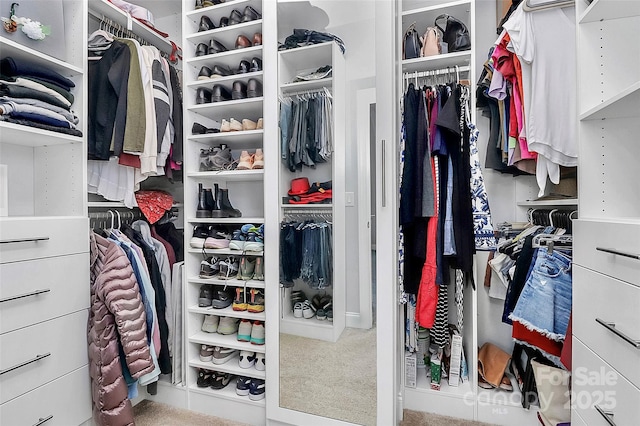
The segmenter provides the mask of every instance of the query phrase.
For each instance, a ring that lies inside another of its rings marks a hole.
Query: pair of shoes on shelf
[[[265,380],[254,378],[241,376],[237,378],[236,387],[236,394],[240,396],[246,396],[248,395],[250,399],[255,401],[259,400],[264,399],[265,395]]]
[[[251,313],[259,313],[264,312],[265,307],[264,294],[260,289],[253,288],[247,289],[240,287],[236,287],[236,295],[233,302],[233,310],[238,311],[247,311]]]
[[[197,381],[197,386],[202,388],[209,387],[215,390],[220,390],[225,388],[235,377],[235,376],[229,373],[215,371],[211,371],[204,369],[199,369],[199,373]]]
[[[247,151],[242,151],[239,160],[236,170],[245,170],[264,169],[264,155],[262,149],[258,148],[255,153],[251,154]]]
[[[213,128],[209,128],[197,122],[194,122],[192,126],[192,133],[193,135],[202,134],[206,134],[219,133],[220,131],[220,124],[216,122],[216,123]]]
[[[258,256],[242,256],[240,260],[238,279],[245,281],[248,281],[253,279],[263,281],[264,279],[264,270],[263,261],[262,257]],[[242,241],[242,242],[244,246],[244,241]],[[238,246],[235,243],[234,246]],[[244,308],[239,310],[245,310]],[[235,310],[235,304],[234,307]]]
[[[241,34],[241,35],[237,36],[235,44],[235,48],[238,49],[262,45],[262,32],[255,32],[251,41],[247,36]]]
[[[264,250],[264,224],[263,224],[256,228],[253,224],[245,224],[239,229],[234,230],[229,245],[229,249],[233,250],[237,250],[245,252],[259,252]]]
[[[230,49],[216,39],[212,38],[208,43],[200,43],[196,46],[195,55],[197,57],[209,55],[213,55],[229,51]],[[262,34],[258,32],[253,35],[252,39],[250,39],[246,36],[241,34],[237,37],[234,45],[235,49],[239,49],[262,45]]]
[[[199,9],[209,7],[215,5],[221,4],[225,2],[225,0],[196,0],[195,3],[195,9]]]
[[[246,84],[244,81],[239,80],[233,81],[231,91],[225,86],[221,84],[214,85],[212,89],[201,87],[197,88],[196,93],[196,104],[203,104],[250,98],[262,97],[263,93],[262,83],[257,79],[251,77]]]
[[[265,371],[265,353],[258,353],[244,350],[240,352],[239,361],[239,367],[244,369],[248,369],[252,367],[259,371]]]
[[[196,218],[211,218],[242,217],[241,211],[233,207],[230,202],[228,189],[219,188],[219,183],[214,184],[215,195],[211,188],[203,188],[202,184],[199,184],[198,203],[196,213]],[[206,168],[200,171],[218,171],[232,169],[233,161],[229,162],[229,158],[217,158],[216,155],[211,156],[205,152],[200,154],[207,156],[210,163],[205,164]],[[204,248],[204,243],[202,246],[193,248]],[[196,236],[194,228],[194,237]]]
[[[239,318],[235,318],[223,316],[211,315],[205,315],[202,326],[201,325],[201,330],[208,333],[217,333],[223,335],[228,335],[233,334],[237,332],[240,320]]]
[[[215,309],[223,309],[231,305],[233,298],[229,290],[224,286],[209,284],[203,284],[200,288],[198,302],[198,307],[212,307]]]
[[[241,122],[232,118],[228,121],[222,118],[222,122],[220,130],[221,132],[240,131],[245,131],[261,129],[263,128],[263,119],[259,118],[257,122],[253,121],[249,119],[243,119]]]
[[[261,71],[262,69],[262,60],[257,57],[253,57],[251,61],[245,60],[241,60],[235,72],[226,66],[220,65],[215,65],[212,67],[206,66],[202,66],[198,74],[197,79],[203,81],[201,80],[215,79],[232,75]]]
[[[239,325],[237,337],[237,340],[243,342],[249,342],[255,345],[265,345],[265,330],[264,323],[258,320],[252,321],[248,319],[242,319]]]
[[[308,319],[313,318],[316,314],[315,308],[313,306],[307,299],[302,302],[296,302],[293,307],[293,311],[294,317],[299,318],[303,318]]]
[[[330,295],[326,295],[322,296],[317,293],[312,299],[311,304],[315,310],[316,315],[316,319],[321,320],[325,320],[329,319],[329,312],[331,312],[331,319],[332,317],[332,298]]]

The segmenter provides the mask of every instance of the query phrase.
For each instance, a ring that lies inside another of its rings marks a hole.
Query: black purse
[[[403,40],[403,59],[412,59],[417,58],[421,56],[422,43],[419,35],[415,28],[416,23],[414,21],[405,32]]]
[[[448,53],[469,50],[471,47],[471,41],[469,32],[464,23],[457,19],[446,14],[442,14],[436,18],[434,24],[443,32],[443,41],[447,43],[448,47]],[[436,22],[442,18],[446,19],[446,28],[443,30]]]

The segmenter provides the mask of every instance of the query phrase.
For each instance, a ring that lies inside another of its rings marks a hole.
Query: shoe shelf
[[[211,362],[202,361],[197,358],[189,361],[189,366],[196,368],[200,368],[208,370],[218,371],[232,374],[238,376],[242,376],[256,378],[264,380],[266,376],[265,371],[259,371],[253,367],[249,368],[241,368],[238,363],[239,358],[238,354],[223,364],[214,364]],[[235,385],[235,381],[232,381],[228,386]]]
[[[607,20],[632,17],[640,15],[640,2],[636,1],[601,0],[600,0],[594,0],[586,9],[579,19],[579,23],[582,24]]]
[[[71,144],[82,144],[84,138],[38,128],[0,121],[0,132],[2,143],[7,143],[21,146],[38,147]]]
[[[264,353],[265,351],[265,345],[255,345],[248,342],[242,342],[237,340],[237,333],[229,335],[223,335],[216,333],[208,333],[200,331],[189,337],[189,342],[193,343],[202,344],[213,346],[219,346],[232,349],[244,350],[253,352]]]
[[[265,289],[265,282],[260,280],[246,280],[248,281],[233,279],[229,280],[225,280],[214,278],[208,278],[192,277],[188,278],[188,282],[199,285],[206,284],[225,285],[235,287],[243,287]]]
[[[244,256],[263,256],[263,251],[255,252],[245,252],[237,250],[225,249],[198,249],[190,248],[186,251],[189,253],[202,254],[203,250],[207,255],[223,255]]]
[[[471,50],[450,53],[426,57],[417,58],[402,61],[402,72],[411,72],[428,70],[433,69],[439,69],[458,66],[469,66],[471,59]]]
[[[284,96],[288,93],[309,90],[315,90],[323,87],[327,87],[330,90],[333,80],[330,76],[329,78],[325,78],[316,80],[298,82],[281,84],[280,89]]]
[[[189,388],[190,392],[199,393],[206,395],[211,396],[222,398],[241,403],[254,405],[265,408],[265,398],[257,401],[252,400],[247,396],[240,396],[236,394],[235,387],[235,381],[232,380],[226,387],[220,390],[216,390],[209,388],[200,388],[195,384],[190,385]]]
[[[196,172],[190,172],[186,175],[191,178],[202,179],[206,179],[218,181],[263,181],[264,169],[257,169],[255,170],[241,170]]]
[[[236,9],[241,12],[247,6],[251,6],[258,11],[261,12],[262,6],[262,0],[232,0],[220,4],[194,10],[186,13],[185,15],[188,20],[193,22],[197,29],[197,27],[202,16],[207,16],[213,20],[214,24],[218,24],[221,17],[225,16],[228,17],[233,9]],[[232,28],[235,26],[231,26],[227,28]]]
[[[250,223],[255,224],[260,224],[264,223],[264,218],[258,217],[240,217],[238,218],[189,218],[188,221],[190,223],[198,223],[221,224],[246,224]]]
[[[22,60],[27,60],[35,65],[53,70],[75,82],[76,86],[75,90],[79,90],[78,81],[74,78],[83,75],[83,68],[69,63],[22,45],[0,35],[0,50],[2,53],[2,57],[11,57]]]
[[[335,335],[333,322],[326,320],[318,320],[315,316],[311,318],[298,318],[294,317],[292,312],[288,311],[282,315],[280,322],[280,333],[290,334],[319,340],[335,342],[338,336]]]
[[[219,27],[211,30],[194,33],[186,36],[186,40],[195,44],[204,43],[208,44],[211,38],[213,38],[224,45],[227,49],[232,49],[235,45],[236,40],[239,35],[244,35],[250,40],[252,40],[254,33],[262,31],[262,19],[259,19],[251,21],[224,27]],[[214,24],[218,24],[217,23],[214,19]]]
[[[200,69],[201,66],[213,63],[227,66],[231,68],[236,68],[242,59],[250,61],[254,57],[262,58],[262,46],[253,46],[240,49],[235,49],[224,52],[194,57],[185,61],[187,65]],[[192,47],[195,49],[196,45]]]
[[[224,143],[228,145],[233,149],[237,147],[251,149],[261,148],[263,144],[263,139],[264,129],[258,129],[256,130],[223,132],[190,136],[189,140],[196,142],[211,143],[219,144]]]
[[[235,74],[223,77],[219,77],[214,79],[210,78],[199,80],[193,82],[188,84],[187,87],[194,89],[194,90],[201,87],[211,88],[215,84],[223,84],[232,83],[236,81],[242,81],[246,83],[252,78],[256,78],[261,81],[263,77],[263,71],[258,71],[254,72]],[[195,71],[199,73],[199,69]]]
[[[89,11],[99,18],[106,17],[110,19],[124,28],[129,28],[133,33],[138,35],[143,39],[163,52],[171,54],[172,50],[172,46],[170,41],[135,19],[132,19],[131,15],[115,6],[106,0],[93,0],[89,1]]]
[[[265,321],[266,317],[265,312],[258,313],[254,313],[246,311],[239,311],[233,310],[231,306],[223,309],[216,309],[212,307],[200,307],[196,305],[188,308],[189,312],[197,314],[210,315],[238,318],[244,318],[252,320]],[[209,334],[215,334],[214,332]]]
[[[618,118],[635,117],[640,116],[640,81],[638,81],[596,106],[579,115],[580,121],[593,120],[601,120],[609,118]]]
[[[219,120],[224,119],[234,118],[241,120],[245,118],[256,117],[256,119],[262,117],[263,103],[263,97],[256,97],[234,100],[216,102],[194,105],[188,109],[193,112],[201,114],[207,117]]]

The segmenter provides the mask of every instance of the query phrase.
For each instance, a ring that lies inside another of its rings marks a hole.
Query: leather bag
[[[412,59],[417,58],[421,56],[422,43],[419,35],[415,28],[416,23],[414,21],[408,28],[405,32],[403,39],[403,59]]]
[[[426,31],[421,39],[423,45],[421,52],[421,56],[425,57],[437,55],[441,53],[441,40],[440,31],[435,27],[428,27]]]
[[[435,19],[434,24],[443,34],[443,41],[447,43],[449,53],[460,51],[469,50],[471,47],[471,41],[469,32],[464,23],[457,19],[446,14],[442,14]],[[438,21],[445,18],[446,22],[444,31],[438,24]]]

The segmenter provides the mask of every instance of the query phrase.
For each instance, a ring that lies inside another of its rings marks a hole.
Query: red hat
[[[161,219],[165,212],[171,208],[173,204],[173,199],[172,195],[164,191],[154,190],[140,190],[135,193],[135,196],[138,206],[144,215],[148,220],[151,225]]]
[[[291,196],[306,194],[310,188],[309,180],[305,176],[300,178],[296,178],[291,181],[290,186],[290,190],[288,191],[288,195]]]

